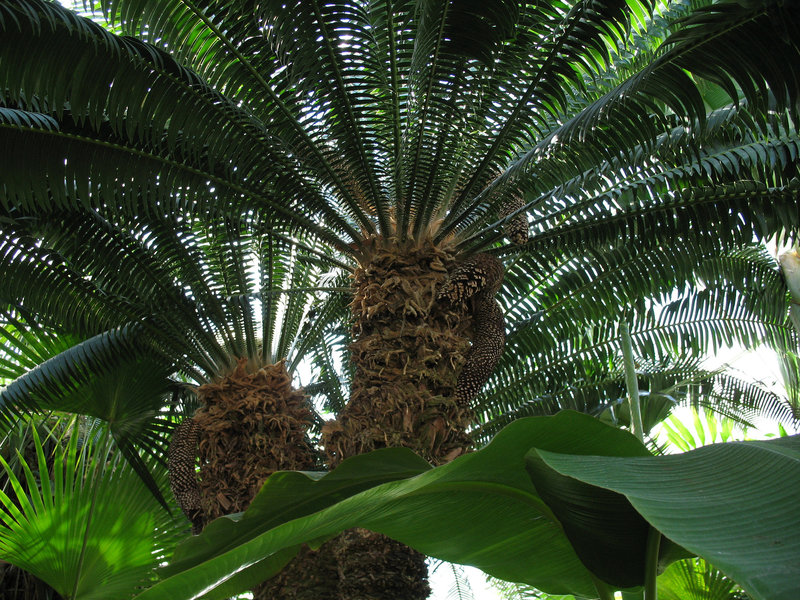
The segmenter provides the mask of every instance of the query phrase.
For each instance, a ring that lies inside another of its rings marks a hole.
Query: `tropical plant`
[[[310,430],[321,426],[306,396],[292,387],[289,371],[294,371],[304,349],[324,328],[320,319],[308,318],[310,290],[321,292],[313,285],[320,271],[317,262],[291,246],[273,256],[280,244],[255,222],[214,228],[152,221],[137,227],[114,226],[100,215],[77,208],[72,212],[27,219],[28,230],[21,226],[5,229],[2,244],[5,250],[25,248],[7,271],[19,287],[13,304],[4,312],[2,356],[5,376],[14,379],[2,392],[6,416],[13,423],[14,416],[34,409],[87,414],[107,421],[116,445],[166,509],[161,490],[151,475],[153,461],[167,463],[167,446],[180,414],[185,417],[176,431],[192,431],[194,439],[179,439],[169,447],[170,479],[177,502],[198,529],[211,518],[243,510],[269,475],[279,469],[312,469],[318,467],[318,453],[312,446]],[[194,469],[199,455],[201,465],[199,482]],[[290,282],[294,287],[290,295],[283,292]],[[316,391],[325,390],[325,383],[317,382]]]
[[[10,427],[1,427],[0,455],[5,463],[5,467],[0,474],[0,491],[8,496],[14,494],[11,484],[11,478],[21,481],[25,479],[24,469],[31,464],[34,473],[38,474],[36,443],[33,433],[34,428],[39,430],[38,436],[45,456],[52,456],[53,447],[60,437],[54,427],[59,421],[52,418],[37,418],[33,419],[19,419]],[[17,600],[52,600],[57,597],[55,590],[29,572],[11,563],[3,561],[0,565],[0,587],[4,592],[5,596]],[[6,474],[9,470],[12,476]]]
[[[351,308],[336,294],[319,306],[293,355],[297,361],[323,339],[345,349],[348,391],[342,394],[331,349],[313,350],[337,414],[321,431],[328,464],[385,446],[407,446],[433,464],[447,463],[515,417],[572,406],[598,413],[619,401],[622,378],[619,338],[629,329],[636,353],[656,365],[730,339],[796,349],[797,337],[786,324],[787,292],[778,279],[738,268],[737,252],[770,235],[797,230],[797,8],[783,3],[592,1],[528,3],[509,1],[218,1],[108,0],[86,8],[109,29],[43,0],[16,0],[0,4],[0,157],[3,296],[10,349],[27,359],[12,361],[3,400],[18,411],[65,396],[75,391],[45,383],[54,375],[73,380],[75,355],[87,380],[135,357],[156,356],[163,370],[141,367],[157,381],[139,429],[117,428],[116,441],[146,479],[134,447],[164,455],[164,394],[178,389],[176,372],[197,383],[232,375],[240,357],[254,371],[283,357],[287,344],[266,356],[279,304],[266,300],[274,291],[303,293],[318,284],[280,278],[295,269],[329,273],[334,288],[349,287]],[[338,563],[340,596],[426,597],[422,557],[364,532],[350,532],[330,551]],[[49,379],[40,378],[25,338],[34,329],[78,339],[70,358],[49,364]],[[247,264],[256,255],[265,280],[254,286]],[[254,294],[259,294],[266,325],[254,327]],[[286,340],[295,336],[304,308],[291,314]],[[140,269],[138,255],[155,255]],[[491,376],[489,394],[477,394]]]
[[[749,596],[733,581],[702,559],[686,559],[671,565],[668,569],[660,578],[660,596],[667,600],[748,600]]]
[[[749,596],[732,580],[701,558],[689,558],[672,563],[658,579],[658,596],[666,600],[749,600]],[[569,596],[545,594],[528,585],[494,580],[493,584],[505,600],[575,600],[575,596]],[[633,594],[623,594],[623,598],[635,596]]]
[[[296,472],[273,474],[246,512],[237,519],[218,519],[178,549],[162,580],[136,598],[146,600],[178,595],[188,598],[201,592],[210,599],[221,598],[246,586],[254,570],[276,571],[302,542],[319,544],[346,528],[361,527],[382,532],[440,559],[476,565],[492,576],[528,584],[549,593],[610,600],[622,588],[630,599],[655,599],[658,569],[695,554],[718,566],[757,600],[791,600],[796,596],[800,545],[794,533],[800,521],[792,503],[800,487],[800,436],[712,445],[678,455],[652,456],[635,436],[582,413],[563,411],[552,417],[524,417],[507,426],[486,447],[434,469],[407,448],[384,449],[345,460],[338,468],[318,479]]]
[[[69,439],[55,444],[53,456],[47,455],[35,427],[31,430],[35,458],[32,465],[23,462],[23,477],[18,477],[5,459],[0,459],[8,491],[0,491],[0,546],[4,557],[45,581],[64,598],[101,598],[118,597],[151,584],[156,566],[171,554],[177,541],[183,537],[183,521],[160,509],[154,496],[111,442],[107,427],[96,427],[92,422],[73,418],[66,426],[54,425]],[[166,469],[150,464],[151,470],[161,488],[166,487]]]

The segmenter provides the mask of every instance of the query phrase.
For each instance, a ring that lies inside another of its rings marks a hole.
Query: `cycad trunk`
[[[375,239],[370,242],[354,275],[352,360],[355,366],[350,401],[338,418],[323,427],[323,441],[330,469],[348,457],[385,447],[407,447],[437,466],[468,451],[471,441],[466,431],[474,416],[467,403],[492,369],[474,343],[487,336],[473,333],[473,323],[483,331],[481,314],[490,303],[503,270],[498,261],[490,257],[457,267],[454,251],[428,241],[402,243]],[[312,453],[305,440],[307,417],[301,395],[292,397],[287,375],[247,374],[243,364],[228,379],[200,388],[200,397],[207,403],[194,420],[200,435],[201,473],[200,499],[203,521],[245,508],[268,474],[277,469],[308,469]],[[305,549],[283,572],[255,589],[256,600],[424,600],[429,594],[425,556],[387,537],[359,528],[342,533],[315,552]],[[455,287],[481,296],[480,302],[466,301],[463,293],[449,289],[448,298],[439,297],[443,286],[455,272]],[[478,377],[462,377],[479,356]],[[502,339],[502,314],[491,323]],[[276,386],[265,381],[282,381],[280,393],[266,392]],[[275,432],[267,435],[262,428],[275,422]]]
[[[311,470],[317,465],[317,454],[306,435],[311,421],[311,412],[304,394],[291,386],[291,380],[283,362],[248,371],[247,360],[242,359],[233,373],[215,382],[203,385],[196,391],[202,406],[193,417],[180,426],[170,447],[170,480],[178,503],[193,523],[196,534],[208,522],[220,516],[245,510],[266,479],[276,470]],[[274,593],[274,584],[267,582],[258,589],[255,597],[276,599],[284,596]],[[200,464],[199,475],[194,471],[198,457]],[[322,596],[295,596],[310,599]]]
[[[200,459],[199,486],[203,516],[206,522],[220,516],[245,510],[268,476],[278,470],[309,470],[315,467],[315,453],[307,437],[307,431],[311,421],[311,412],[304,394],[291,386],[291,380],[283,362],[260,368],[253,373],[247,372],[247,362],[243,359],[232,374],[217,382],[205,384],[198,389],[198,396],[203,404],[193,418],[199,430],[198,454]]]
[[[429,242],[399,244],[374,240],[371,251],[354,274],[353,324],[351,358],[355,368],[349,402],[336,421],[327,424],[323,441],[332,467],[345,458],[383,447],[409,447],[435,465],[442,464],[465,452],[472,442],[465,432],[474,415],[466,408],[457,406],[455,399],[458,375],[466,360],[471,338],[471,317],[462,305],[445,306],[435,298],[454,263],[454,253]]]
[[[355,368],[349,402],[336,421],[327,423],[322,439],[332,467],[345,458],[383,447],[408,447],[435,465],[444,463],[467,451],[471,442],[466,430],[473,416],[470,410],[456,404],[456,389],[459,375],[470,347],[471,317],[463,305],[447,306],[435,300],[455,261],[454,253],[429,241],[400,243],[375,239],[354,275],[352,360]],[[346,532],[334,540],[340,578],[338,600],[421,600],[428,597],[427,569],[423,555],[380,534],[357,529]]]

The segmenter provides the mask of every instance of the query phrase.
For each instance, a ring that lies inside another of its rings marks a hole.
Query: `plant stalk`
[[[640,441],[644,444],[644,431],[641,413],[638,384],[633,355],[632,343],[629,325],[623,321],[620,326],[621,342],[623,352],[625,380],[630,409],[631,421],[631,428]]]
[[[615,596],[614,591],[609,587],[610,586],[592,574],[592,578],[598,595],[598,600],[614,600]]]
[[[661,533],[651,526],[646,543],[645,557],[644,600],[657,600],[657,583],[659,550],[661,539]]]

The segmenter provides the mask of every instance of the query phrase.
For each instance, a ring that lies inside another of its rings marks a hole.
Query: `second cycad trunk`
[[[331,467],[348,457],[384,447],[408,447],[436,466],[442,464],[466,452],[472,442],[466,431],[474,416],[470,408],[457,403],[458,377],[467,360],[473,333],[471,312],[465,303],[437,302],[437,295],[455,267],[455,253],[430,241],[398,243],[394,240],[374,239],[354,275],[352,311],[353,317],[353,341],[350,348],[354,371],[349,402],[336,421],[329,422],[324,429],[323,441]],[[334,541],[340,579],[338,586],[339,600],[422,600],[428,597],[427,568],[422,554],[382,535],[357,529],[346,532]]]
[[[327,425],[323,441],[332,467],[344,458],[384,447],[408,447],[433,464],[441,464],[465,452],[471,442],[465,432],[473,414],[465,407],[458,407],[455,400],[457,380],[470,346],[471,318],[463,306],[445,306],[436,300],[437,292],[446,280],[455,260],[452,253],[429,242],[399,244],[375,240],[371,251],[354,274],[352,311],[353,317],[353,341],[350,348],[354,370],[350,400],[336,421]]]

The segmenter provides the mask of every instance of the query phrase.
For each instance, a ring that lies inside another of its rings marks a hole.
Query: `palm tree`
[[[76,322],[83,337],[126,323],[144,321],[149,336],[171,321],[148,303],[147,285],[134,295],[145,308],[105,300],[92,267],[81,267],[57,280],[71,294],[83,294],[86,313],[40,299],[39,268],[15,271],[18,257],[46,254],[41,237],[28,221],[65,230],[51,214],[78,206],[127,233],[139,218],[179,229],[187,223],[224,229],[253,218],[273,242],[305,248],[340,279],[352,273],[348,356],[352,365],[348,402],[322,431],[329,464],[383,446],[406,445],[437,465],[468,450],[476,412],[485,424],[508,409],[528,405],[536,385],[561,394],[566,381],[586,381],[589,390],[605,377],[568,379],[613,354],[608,343],[629,318],[642,351],[678,340],[690,349],[689,324],[661,336],[642,319],[670,294],[696,284],[701,269],[762,238],[798,227],[796,171],[797,9],[775,1],[756,5],[727,2],[691,9],[689,3],[603,0],[560,3],[481,2],[193,2],[135,1],[99,2],[98,13],[120,36],[43,0],[17,0],[0,6],[0,97],[3,227],[7,234],[3,273],[17,273],[4,301],[62,323]],[[220,321],[191,345],[204,377],[230,376],[240,356],[253,360],[259,344],[233,298],[248,295],[246,270],[219,260],[220,275],[231,289],[220,312],[240,325],[227,332]],[[782,349],[794,341],[770,310],[783,288],[759,301],[721,292],[684,308],[689,317],[734,308],[754,327],[729,334],[747,341],[769,328],[768,342]],[[400,580],[378,578],[391,591],[421,578],[421,557],[414,554],[387,568],[384,548],[355,533],[338,552],[355,569],[363,562],[357,546]],[[415,593],[343,591],[342,596],[425,597],[424,584]],[[192,290],[190,300],[210,304],[200,318],[211,319],[217,307],[206,290]],[[339,563],[342,579],[358,587],[376,577],[360,575]],[[175,340],[157,344],[179,369]],[[338,297],[325,318],[347,320]],[[498,365],[491,395],[475,397]],[[92,224],[86,237],[101,247],[102,228]],[[271,264],[285,249],[274,248],[262,264]],[[746,281],[722,269],[721,280]],[[506,335],[513,351],[501,356]]]

